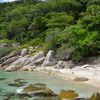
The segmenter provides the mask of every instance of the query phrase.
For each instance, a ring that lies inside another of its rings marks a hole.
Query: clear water
[[[15,80],[20,78],[21,79],[25,79],[25,82],[27,82],[26,84],[42,83],[46,84],[46,85],[56,93],[58,94],[62,89],[65,90],[75,90],[80,96],[81,97],[90,97],[90,95],[91,95],[95,92],[100,91],[100,88],[98,88],[86,85],[78,84],[76,84],[70,81],[66,80],[64,80],[58,77],[50,76],[51,75],[35,72],[0,72],[0,78],[6,78],[3,80],[4,79],[0,80],[0,100],[58,100],[57,97],[45,98],[36,99],[34,98],[19,98],[19,97],[13,94],[17,93],[16,92],[16,90],[18,87],[13,86],[9,86],[7,85]],[[13,93],[10,95],[14,95],[13,97],[6,98],[7,96],[3,94],[7,93],[5,94]]]

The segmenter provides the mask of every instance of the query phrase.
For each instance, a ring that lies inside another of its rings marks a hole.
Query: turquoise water
[[[53,97],[48,99],[42,98],[38,99],[32,98],[20,98],[15,95],[16,93],[16,89],[19,88],[14,86],[10,86],[7,84],[11,83],[15,80],[20,79],[24,79],[25,82],[28,82],[24,84],[27,84],[42,83],[46,84],[46,85],[56,93],[58,94],[62,89],[65,90],[73,90],[77,92],[80,96],[81,97],[90,97],[90,95],[91,95],[95,92],[100,91],[100,88],[98,88],[86,85],[78,84],[76,84],[70,81],[64,80],[58,77],[50,76],[51,75],[35,72],[0,72],[0,93],[1,91],[0,96],[0,100],[57,100],[56,96],[55,98]],[[5,98],[9,95],[5,95],[10,93],[10,95],[14,95],[14,97],[9,96],[9,98]]]

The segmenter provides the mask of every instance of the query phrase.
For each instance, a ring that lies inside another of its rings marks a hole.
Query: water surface
[[[1,91],[0,96],[0,100],[59,100],[55,97],[55,98],[53,97],[48,99],[42,98],[38,99],[32,98],[24,99],[26,98],[22,99],[24,98],[19,98],[15,95],[12,99],[10,97],[10,95],[8,99],[6,99],[6,95],[3,95],[3,92],[6,93],[4,92],[8,93],[12,93],[12,95],[16,93],[16,89],[19,88],[14,86],[10,86],[7,84],[14,82],[14,80],[20,79],[24,79],[25,82],[28,82],[24,84],[28,84],[43,83],[45,84],[56,93],[58,94],[62,89],[65,90],[73,90],[77,92],[78,94],[79,92],[80,97],[90,97],[90,95],[91,95],[95,92],[100,91],[100,88],[93,87],[93,86],[78,84],[76,84],[70,81],[66,80],[64,80],[58,77],[50,76],[51,75],[35,72],[2,72],[1,70],[0,75],[0,93]]]

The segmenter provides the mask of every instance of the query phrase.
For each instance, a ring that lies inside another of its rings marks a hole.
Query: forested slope
[[[19,42],[23,45],[29,46],[30,45],[35,46],[39,46],[46,52],[51,49],[55,50],[57,53],[57,55],[59,55],[66,50],[72,51],[72,55],[71,59],[75,60],[79,60],[83,58],[84,57],[92,56],[96,56],[100,55],[100,0],[48,0],[44,1],[34,0],[19,0],[21,1],[17,1],[10,3],[1,3],[0,6],[0,42]]]

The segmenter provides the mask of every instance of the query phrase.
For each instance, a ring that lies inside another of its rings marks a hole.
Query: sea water
[[[61,90],[72,90],[76,91],[79,95],[81,97],[89,97],[95,92],[100,91],[100,88],[97,88],[92,86],[81,84],[77,84],[71,81],[67,80],[63,80],[63,79],[59,77],[46,74],[37,72],[6,72],[0,71],[0,80],[1,78],[0,83],[0,100],[58,100],[57,97],[41,98],[33,98],[21,97],[19,98],[16,94],[16,89],[19,88],[15,86],[11,86],[7,85],[11,83],[13,82],[14,82],[14,80],[20,79],[25,79],[23,80],[28,83],[24,83],[27,85],[28,84],[43,83],[46,84],[48,88],[52,89],[56,94],[59,94]]]

